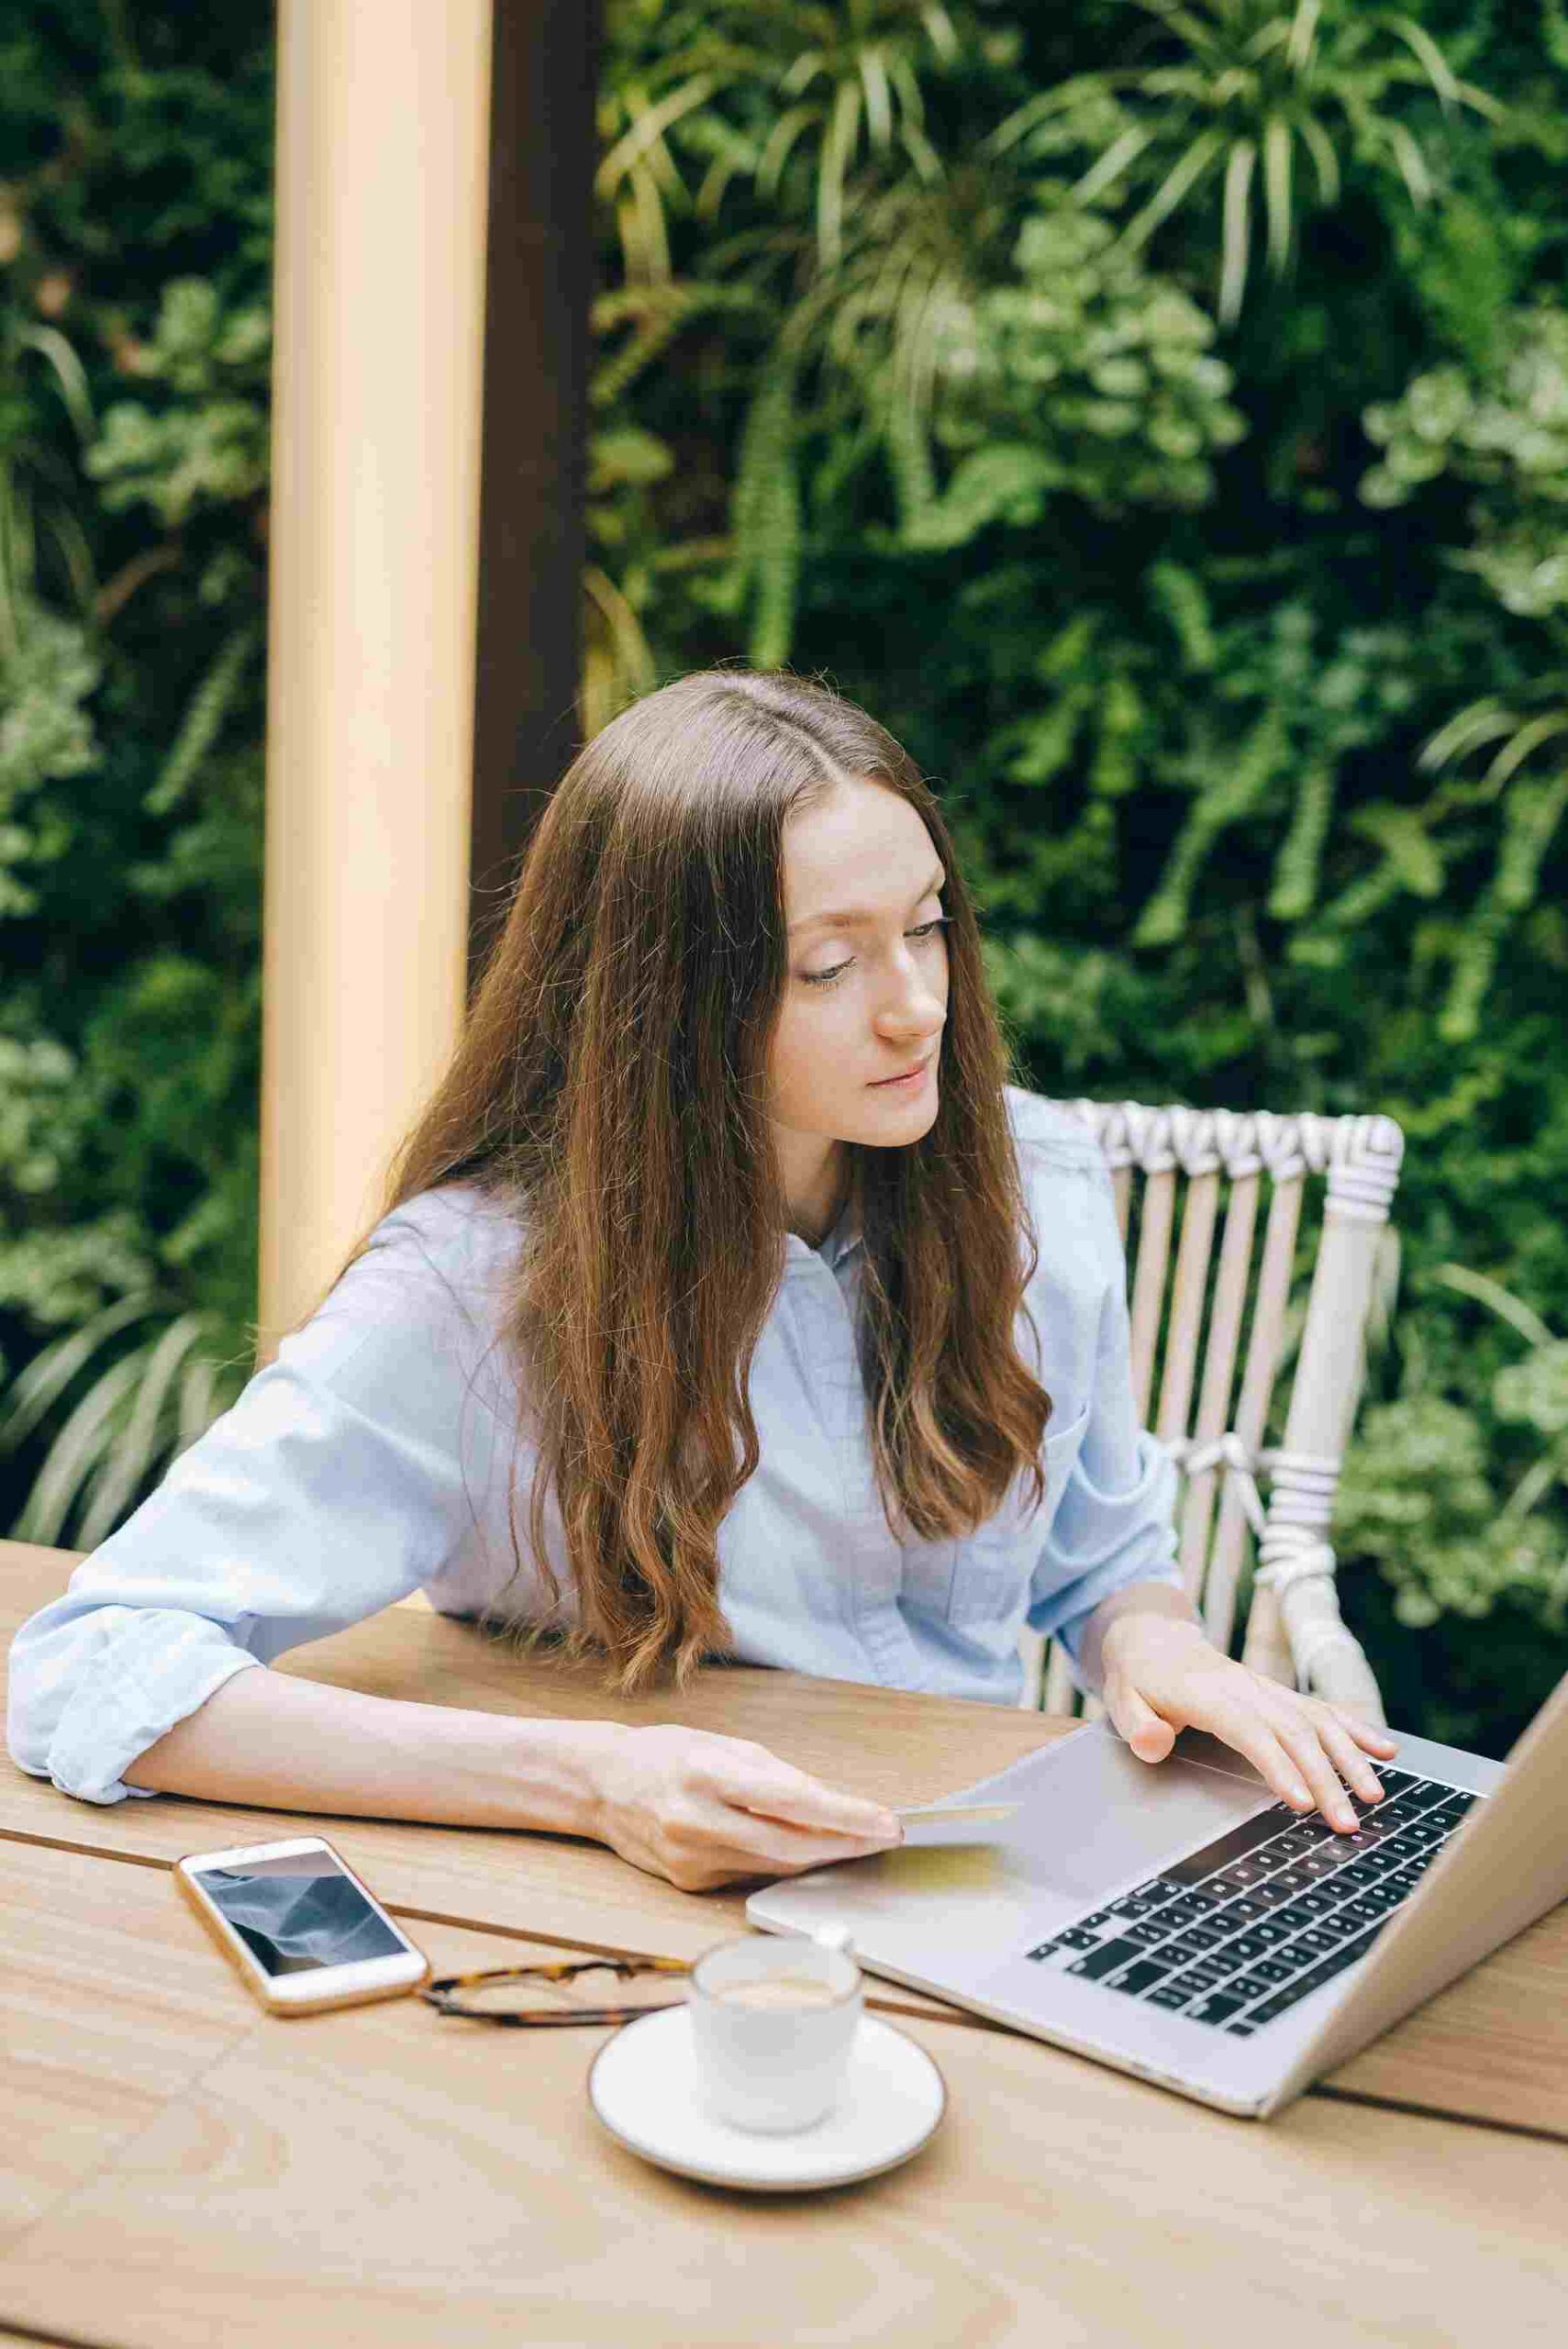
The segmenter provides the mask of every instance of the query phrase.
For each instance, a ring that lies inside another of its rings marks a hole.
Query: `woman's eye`
[[[817,986],[829,986],[836,984],[852,965],[852,961],[847,961],[822,973],[801,974],[806,983]],[[950,918],[943,915],[904,934],[924,943],[933,939],[948,923]]]

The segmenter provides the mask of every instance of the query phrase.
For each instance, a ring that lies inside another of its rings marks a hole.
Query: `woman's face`
[[[938,1057],[948,997],[949,970],[940,896],[946,877],[923,821],[908,802],[888,788],[859,778],[830,798],[790,818],[784,834],[784,880],[789,969],[770,1063],[772,1110],[787,1168],[806,1173],[805,1161],[837,1141],[896,1147],[917,1141],[933,1124],[939,1105]],[[885,1083],[923,1063],[921,1073],[906,1083]]]

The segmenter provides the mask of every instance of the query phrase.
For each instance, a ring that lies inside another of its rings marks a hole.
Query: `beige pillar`
[[[277,215],[264,930],[260,1359],[314,1299],[371,1215],[390,1154],[440,1072],[462,1021],[465,983],[491,28],[489,0],[281,0],[278,28]]]

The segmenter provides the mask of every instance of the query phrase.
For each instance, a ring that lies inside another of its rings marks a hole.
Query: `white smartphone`
[[[183,1856],[174,1865],[174,1883],[248,1987],[268,2009],[282,2016],[304,2014],[405,1994],[429,1978],[429,1964],[325,1838],[310,1836]]]

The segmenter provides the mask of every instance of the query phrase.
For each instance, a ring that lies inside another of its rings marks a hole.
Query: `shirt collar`
[[[817,1257],[833,1270],[864,1241],[859,1201],[852,1192],[838,1220],[815,1250],[796,1233],[786,1233],[786,1256],[807,1264]]]
[[[837,1222],[824,1238],[819,1252],[829,1265],[834,1266],[862,1242],[863,1236],[858,1198],[852,1191]]]

